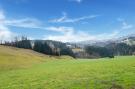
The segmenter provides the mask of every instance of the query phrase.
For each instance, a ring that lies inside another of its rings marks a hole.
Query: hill
[[[77,46],[82,48],[89,45],[92,46],[98,46],[103,47],[109,44],[114,43],[125,43],[129,45],[135,45],[135,34],[130,34],[130,35],[119,37],[114,39],[113,37],[113,39],[103,40],[89,40],[78,42],[72,42],[70,43],[71,42],[65,43],[69,45],[70,44],[72,47]]]
[[[50,57],[46,55],[40,54],[30,50],[14,48],[12,47],[8,47],[0,46],[0,89],[134,89],[135,87],[135,64],[135,56],[127,56],[115,57],[114,59],[104,58],[96,60],[87,60],[81,59],[75,60],[71,60],[70,61],[71,57],[64,56],[60,57]],[[57,59],[63,59],[61,60],[55,60]],[[69,60],[64,60],[67,59]]]
[[[30,50],[26,49],[22,49],[8,46],[0,46],[0,70],[14,69],[19,68],[26,68],[33,65],[33,64],[37,64],[50,60],[57,59],[68,58],[68,56],[64,56],[60,57],[51,56],[43,54]]]

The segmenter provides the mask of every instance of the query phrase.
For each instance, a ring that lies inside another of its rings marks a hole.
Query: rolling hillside
[[[36,64],[44,62],[50,60],[57,59],[68,58],[67,56],[57,57],[52,57],[47,55],[41,54],[37,52],[30,50],[25,49],[21,49],[13,47],[5,46],[0,46],[0,70],[14,69],[19,68],[26,68],[34,64]]]
[[[96,60],[89,60],[85,59],[71,60],[73,58],[65,56],[61,57],[50,57],[46,55],[40,54],[30,50],[14,48],[12,47],[8,47],[0,46],[0,89],[135,89],[135,56],[129,56],[115,57],[114,59],[104,58]],[[63,59],[61,60],[55,60],[57,59]],[[65,59],[69,59],[69,60],[65,60]]]

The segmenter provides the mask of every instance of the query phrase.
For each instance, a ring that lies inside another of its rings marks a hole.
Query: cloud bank
[[[28,28],[37,28],[35,29],[42,28],[40,27],[41,23],[39,20],[31,18],[16,19],[8,19],[4,13],[4,11],[2,10],[0,10],[0,40],[6,41],[10,41],[13,40],[16,35],[17,37],[17,34],[12,32],[9,26],[15,27]]]
[[[74,28],[75,27],[59,26],[44,26],[42,22],[36,19],[32,18],[13,19],[8,19],[5,15],[3,10],[0,10],[0,40],[12,40],[16,34],[12,32],[11,31],[10,26],[14,27],[18,27],[27,29],[32,28],[40,31],[41,30],[49,31],[50,32],[57,33],[57,35],[55,35],[47,34],[43,39],[49,40],[53,40],[65,42],[74,42],[90,40],[106,40],[111,39],[116,37],[125,30],[128,30],[133,28],[133,26],[132,24],[128,24],[125,20],[119,19],[119,20],[122,24],[119,30],[112,31],[111,33],[104,33],[93,35],[84,31],[80,31]],[[68,18],[66,13],[63,13],[63,16],[60,18],[51,20],[51,22],[58,23],[72,23],[79,22],[84,20],[96,18],[99,15],[82,16],[84,17],[74,18]],[[31,38],[33,38],[32,36]]]
[[[5,23],[4,25],[4,23],[6,19],[6,18],[3,11],[1,9],[0,12],[0,40],[3,41],[7,41],[11,40],[14,35],[9,29],[6,25]]]
[[[82,41],[93,40],[97,40],[95,41],[100,40],[106,40],[111,39],[118,35],[120,33],[117,31],[115,31],[111,33],[106,33],[95,35],[91,35],[86,32],[81,31],[77,31],[72,27],[50,27],[52,28],[48,28],[48,30],[52,30],[55,31],[60,32],[63,34],[61,35],[48,35],[50,36],[43,38],[46,39],[53,40],[65,42],[77,42]]]

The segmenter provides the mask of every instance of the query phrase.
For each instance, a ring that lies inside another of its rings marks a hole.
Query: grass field
[[[9,47],[0,46],[0,89],[135,89],[135,56],[130,56],[116,57],[113,59],[105,58],[101,60],[102,59],[88,60],[79,59],[77,60],[75,59],[71,60],[72,58],[64,56],[62,57],[51,57],[41,54],[28,50],[20,49]]]

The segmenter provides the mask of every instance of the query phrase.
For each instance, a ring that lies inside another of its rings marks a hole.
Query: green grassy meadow
[[[113,59],[106,58],[90,60],[85,59],[74,59],[70,57],[65,56],[59,57],[52,57],[34,52],[29,50],[21,49],[10,47],[8,47],[0,46],[0,89],[135,89],[135,56],[128,56],[116,57]]]

